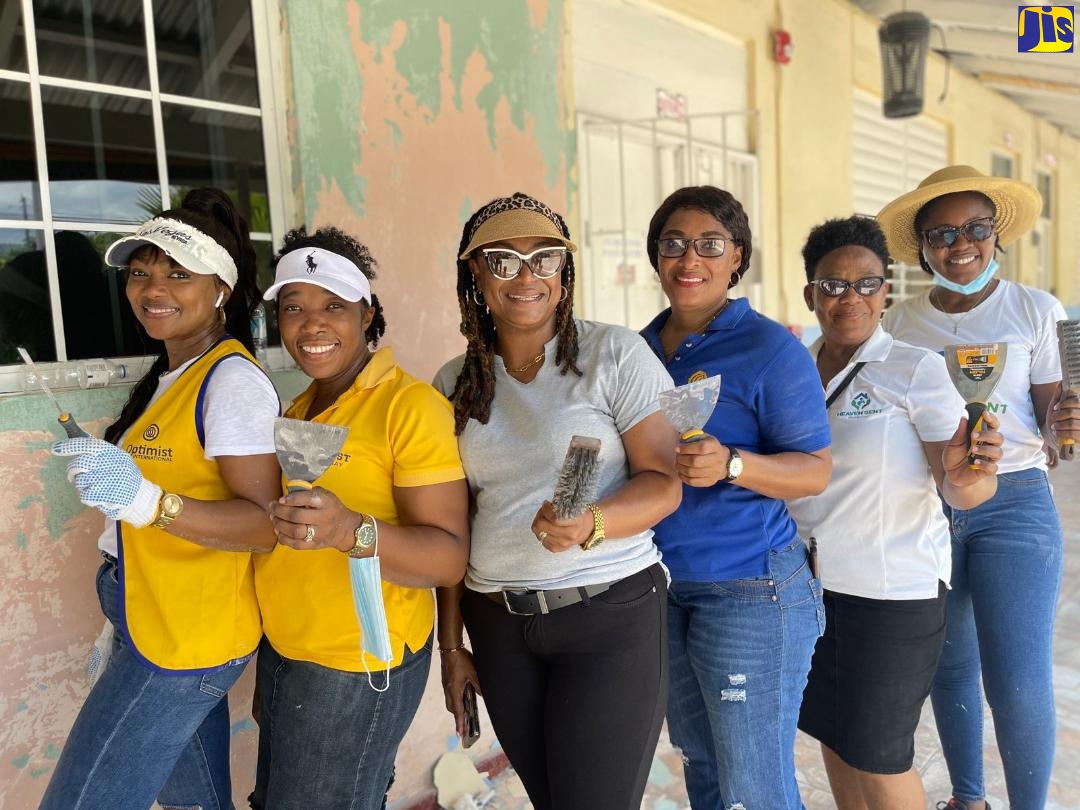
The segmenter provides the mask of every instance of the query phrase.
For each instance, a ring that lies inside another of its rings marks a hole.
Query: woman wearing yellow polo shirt
[[[369,288],[375,263],[365,246],[333,227],[307,234],[302,227],[287,234],[275,262],[276,278],[264,298],[277,300],[282,343],[314,382],[289,408],[290,417],[351,428],[338,459],[309,492],[289,494],[270,506],[279,546],[257,562],[256,585],[266,637],[260,648],[257,677],[260,700],[260,744],[253,807],[271,810],[374,810],[381,807],[390,782],[397,748],[417,709],[427,678],[434,613],[433,585],[452,585],[462,578],[469,552],[466,484],[458,454],[452,407],[434,388],[401,370],[389,348],[370,351],[386,329],[381,307]]]

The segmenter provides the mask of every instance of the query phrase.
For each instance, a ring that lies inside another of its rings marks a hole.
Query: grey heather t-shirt
[[[539,589],[570,587],[615,581],[645,568],[661,559],[649,529],[630,538],[610,538],[589,552],[576,548],[557,554],[549,553],[530,532],[531,523],[543,501],[551,498],[570,439],[574,434],[601,439],[597,501],[611,494],[629,481],[629,469],[621,435],[658,409],[658,393],[674,385],[662,363],[637,333],[623,327],[577,320],[580,351],[577,365],[585,375],[561,374],[554,362],[557,337],[545,344],[547,359],[532,382],[524,385],[509,375],[500,356],[495,356],[495,392],[490,421],[485,426],[471,419],[459,439],[459,448],[476,509],[472,522],[472,547],[466,580],[467,586],[476,591],[493,591],[509,587]],[[449,397],[465,358],[459,355],[436,374],[434,386]]]

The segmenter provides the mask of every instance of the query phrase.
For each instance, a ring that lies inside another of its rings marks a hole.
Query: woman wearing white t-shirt
[[[921,810],[926,804],[919,773],[913,768],[914,736],[923,704],[929,693],[945,633],[945,594],[949,576],[949,535],[937,492],[955,507],[970,508],[993,496],[1001,441],[993,414],[986,417],[989,428],[973,435],[973,449],[965,440],[964,402],[949,387],[944,361],[934,353],[893,340],[879,325],[886,296],[885,269],[889,258],[883,233],[874,221],[856,217],[829,221],[811,231],[803,251],[808,282],[803,293],[823,332],[811,348],[828,400],[833,457],[833,476],[822,495],[789,501],[789,510],[804,541],[818,544],[827,628],[816,648],[800,714],[799,728],[820,741],[831,786],[840,810],[883,808]],[[974,466],[968,466],[969,448],[976,453]]]
[[[878,216],[894,259],[921,266],[935,281],[929,291],[889,309],[883,326],[898,339],[939,352],[946,345],[994,341],[1009,344],[1004,373],[988,409],[1000,418],[1006,448],[998,469],[998,489],[994,498],[976,509],[944,508],[951,525],[953,562],[946,643],[932,693],[935,716],[953,787],[953,797],[939,807],[975,810],[985,807],[980,673],[991,709],[1011,807],[1036,808],[1045,805],[1054,751],[1055,734],[1051,650],[1055,607],[1062,573],[1062,532],[1047,480],[1044,447],[1048,409],[1063,436],[1078,410],[1075,397],[1060,403],[1061,377],[1054,322],[1066,318],[1061,304],[1049,293],[997,278],[996,248],[1018,240],[1034,224],[1042,205],[1035,187],[1006,178],[986,177],[969,166],[952,166],[931,174],[915,189],[887,205]],[[938,397],[952,387],[942,381]]]
[[[124,290],[138,324],[160,353],[102,439],[83,436],[56,443],[53,453],[71,458],[67,471],[83,503],[110,517],[100,544],[104,560],[95,580],[101,609],[115,629],[108,660],[75,721],[41,804],[46,810],[142,810],[156,801],[165,807],[231,807],[228,691],[243,671],[262,635],[255,595],[252,552],[270,550],[277,540],[265,509],[280,493],[280,471],[274,454],[273,423],[280,407],[273,385],[254,360],[249,316],[258,299],[255,258],[246,222],[223,191],[207,188],[189,191],[180,207],[163,212],[108,248],[106,264],[124,268]]]

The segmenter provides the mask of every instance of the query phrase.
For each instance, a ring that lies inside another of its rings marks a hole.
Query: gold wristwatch
[[[157,515],[150,525],[156,528],[163,529],[172,523],[182,512],[184,505],[183,501],[180,495],[163,491],[160,499],[159,499]]]
[[[592,550],[605,540],[606,536],[605,531],[605,523],[603,514],[599,507],[595,504],[588,504],[587,508],[592,512],[594,524],[592,534],[581,544],[581,548],[585,551]]]
[[[377,525],[373,516],[369,514],[362,514],[362,521],[354,531],[354,546],[346,552],[349,556],[358,557],[367,556],[367,551],[377,544],[378,534]]]

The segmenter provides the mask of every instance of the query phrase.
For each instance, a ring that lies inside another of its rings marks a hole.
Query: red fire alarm
[[[794,49],[791,34],[785,30],[776,30],[773,34],[774,56],[776,62],[782,65],[790,63]]]

